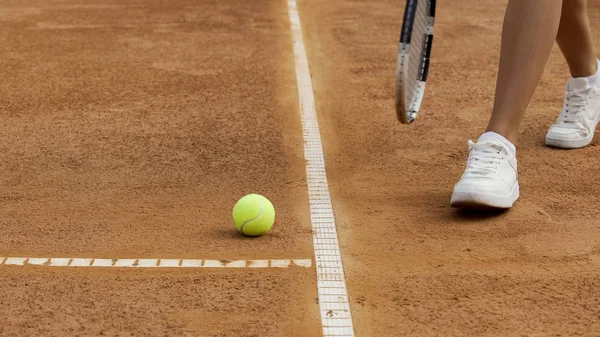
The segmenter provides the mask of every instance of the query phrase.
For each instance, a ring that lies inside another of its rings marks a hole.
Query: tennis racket
[[[396,80],[395,101],[397,117],[401,123],[408,124],[413,123],[419,112],[423,98],[428,71],[432,45],[436,0],[406,0],[405,9],[399,44],[396,68]]]

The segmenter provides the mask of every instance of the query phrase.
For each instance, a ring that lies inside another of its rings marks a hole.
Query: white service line
[[[331,200],[327,180],[321,140],[317,118],[313,91],[307,57],[303,39],[301,24],[296,0],[288,0],[288,9],[293,39],[293,45],[298,92],[303,131],[308,189],[316,267],[318,294],[324,337],[354,337],[354,331],[338,240]]]
[[[116,259],[94,258],[49,258],[27,257],[0,257],[0,266],[28,266],[69,267],[94,267],[131,268],[290,268],[294,267],[309,268],[312,266],[312,260],[308,259],[266,260],[204,260],[182,259]]]

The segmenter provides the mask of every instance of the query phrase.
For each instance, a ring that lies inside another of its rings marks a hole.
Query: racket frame
[[[424,95],[425,86],[429,69],[430,58],[433,39],[433,31],[435,20],[435,16],[436,0],[406,0],[405,10],[399,44],[396,68],[396,92],[395,103],[397,116],[400,122],[404,124],[410,124],[414,122],[419,112]],[[410,96],[406,95],[406,77],[408,72],[409,58],[411,39],[413,43],[422,43],[422,51],[420,57],[418,77],[416,80],[413,91]],[[415,41],[412,35],[413,25],[415,21],[417,6],[419,1],[426,1],[426,16],[425,21],[427,23],[424,36],[418,37],[420,41]],[[406,104],[406,99],[410,100],[410,104]]]

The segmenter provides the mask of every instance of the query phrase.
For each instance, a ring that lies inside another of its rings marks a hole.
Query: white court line
[[[309,201],[313,234],[313,243],[315,252],[318,294],[324,337],[335,336],[354,337],[354,331],[338,240],[337,233],[327,180],[321,139],[317,119],[313,91],[307,57],[303,40],[301,24],[296,0],[288,0],[288,9],[292,32],[296,74],[303,131]]]
[[[265,260],[201,260],[179,259],[107,259],[85,258],[50,258],[28,257],[0,257],[0,267],[9,265],[20,266],[68,267],[101,267],[124,268],[290,268],[294,267],[309,268],[312,266],[312,259]]]

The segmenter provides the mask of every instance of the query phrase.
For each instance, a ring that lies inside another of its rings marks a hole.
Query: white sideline
[[[309,268],[313,265],[311,259],[265,260],[205,260],[183,259],[117,259],[95,258],[55,258],[21,257],[0,257],[0,266],[26,266],[30,265],[35,266],[60,267],[101,267],[124,268],[128,267],[133,268],[289,268],[294,267]]]
[[[296,0],[288,0],[288,9],[293,39],[293,45],[298,92],[303,131],[308,188],[317,278],[318,296],[324,337],[354,337],[354,332],[338,240],[337,233],[327,180],[321,139],[317,120],[314,96],[306,52],[303,40],[302,30]]]

